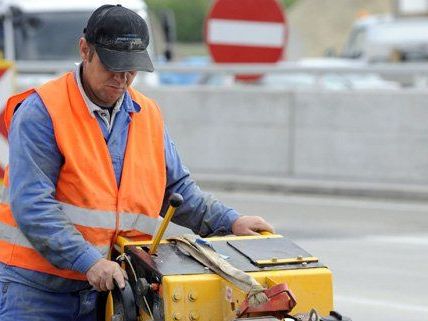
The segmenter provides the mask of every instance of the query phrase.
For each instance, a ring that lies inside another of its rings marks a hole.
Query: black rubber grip
[[[176,208],[182,205],[183,201],[183,198],[181,194],[175,193],[170,196],[169,201],[170,206]]]

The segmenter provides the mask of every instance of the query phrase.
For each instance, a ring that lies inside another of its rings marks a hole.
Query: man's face
[[[85,92],[94,103],[100,106],[109,107],[113,106],[116,102],[132,83],[138,71],[117,72],[113,72],[106,69],[100,60],[96,52],[94,52],[92,57],[90,57],[90,48],[85,38],[80,38],[80,52],[83,63],[83,69],[82,80]]]

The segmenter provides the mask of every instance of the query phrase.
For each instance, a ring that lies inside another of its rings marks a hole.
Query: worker
[[[146,22],[136,13],[122,6],[104,5],[95,10],[89,19],[79,46],[82,61],[75,70],[41,86],[10,98],[7,103],[5,118],[10,146],[10,164],[5,176],[5,187],[0,206],[0,321],[96,320],[96,303],[98,292],[114,289],[114,282],[122,289],[125,285],[126,274],[117,263],[107,259],[108,253],[117,235],[149,239],[156,229],[158,215],[164,215],[168,206],[168,197],[174,193],[182,194],[185,203],[176,210],[173,221],[192,230],[202,236],[232,233],[238,235],[254,234],[262,230],[272,231],[272,227],[262,218],[254,216],[243,216],[199,189],[183,165],[165,126],[157,104],[130,86],[139,71],[153,72],[153,66],[148,54],[149,34]]]

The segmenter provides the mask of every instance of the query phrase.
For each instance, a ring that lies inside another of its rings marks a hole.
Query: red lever
[[[247,314],[251,314],[251,316],[258,316],[271,315],[276,317],[280,319],[286,317],[287,313],[291,311],[294,307],[296,305],[296,301],[294,296],[285,283],[281,283],[283,284],[278,284],[264,291],[264,292],[268,298],[268,302],[252,307],[249,306],[248,298],[242,303],[238,311],[237,316],[240,317]]]

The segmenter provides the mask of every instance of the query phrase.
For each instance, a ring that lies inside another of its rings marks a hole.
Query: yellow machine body
[[[216,321],[233,320],[237,309],[246,298],[246,294],[234,285],[217,275],[212,273],[206,269],[200,274],[186,274],[166,275],[162,277],[158,293],[162,301],[164,320],[185,321]],[[295,297],[297,304],[290,314],[306,313],[312,309],[316,309],[320,315],[328,315],[333,309],[333,299],[332,272],[327,268],[319,264],[311,268],[308,264],[318,260],[311,256],[307,256],[307,261],[291,265],[297,268],[289,267],[285,269],[277,268],[273,270],[268,267],[255,272],[247,272],[261,284],[267,288],[280,283],[286,283]],[[150,246],[150,242],[131,242],[120,237],[116,247],[119,252],[126,252],[126,247],[135,246],[142,251]],[[269,238],[280,238],[279,234],[270,236],[218,237],[208,239],[213,244],[219,241],[254,240]],[[148,321],[152,318],[149,313],[140,309],[139,321]],[[164,257],[161,261],[168,265],[168,257]],[[303,260],[299,255],[293,263]],[[163,240],[160,245],[161,250],[163,244],[169,244]],[[273,262],[279,258],[272,258]],[[178,262],[171,262],[172,265]]]
[[[162,295],[164,302],[165,320],[185,320],[218,321],[229,320],[234,316],[234,311],[245,300],[245,293],[217,275],[203,275],[169,276],[164,278],[162,282]],[[328,315],[333,308],[332,296],[332,274],[327,268],[316,268],[316,269],[276,271],[250,273],[258,282],[267,287],[280,283],[287,283],[297,300],[297,306],[292,310],[292,314],[305,313],[314,308],[322,315]],[[150,320],[144,318],[140,320]]]

